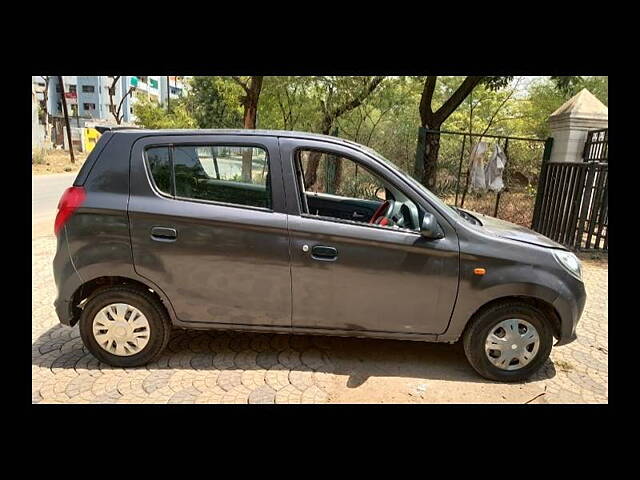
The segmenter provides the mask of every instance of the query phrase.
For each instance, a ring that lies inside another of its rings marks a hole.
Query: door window
[[[263,148],[248,146],[205,145],[178,145],[170,147],[155,147],[147,149],[146,154],[148,166],[157,188],[161,191],[185,199],[191,199],[267,208],[271,208],[270,175],[268,154]]]
[[[313,150],[299,150],[295,158],[302,213],[308,215],[343,220],[389,228],[417,230],[423,215],[416,204],[378,175],[349,158]]]

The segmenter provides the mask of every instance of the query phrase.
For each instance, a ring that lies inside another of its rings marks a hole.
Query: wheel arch
[[[172,322],[175,322],[175,313],[171,304],[167,296],[159,289],[155,286],[140,279],[122,276],[99,276],[85,282],[78,287],[71,297],[70,307],[72,315],[70,326],[74,326],[79,320],[82,309],[82,303],[99,289],[111,286],[120,285],[127,285],[150,293],[158,299],[167,312]]]
[[[480,306],[469,318],[461,335],[462,337],[472,323],[474,319],[488,309],[500,304],[517,302],[527,304],[537,308],[543,312],[552,330],[553,336],[557,339],[561,339],[561,322],[559,314],[553,305],[549,302],[540,298],[526,295],[510,295],[493,299]]]

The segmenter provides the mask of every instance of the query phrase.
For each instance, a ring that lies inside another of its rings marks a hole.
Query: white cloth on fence
[[[503,175],[507,160],[506,155],[498,143],[496,143],[492,156],[485,169],[485,178],[488,189],[494,192],[499,192],[504,188]]]
[[[485,174],[484,155],[487,149],[487,142],[480,142],[475,144],[471,151],[470,160],[470,189],[473,190],[482,191],[486,190],[487,186]]]

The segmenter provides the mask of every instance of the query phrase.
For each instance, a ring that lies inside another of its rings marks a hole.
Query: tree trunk
[[[246,95],[244,99],[244,129],[255,129],[257,121],[257,113],[259,98],[262,86],[263,76],[252,76],[246,89],[245,88]],[[247,183],[252,183],[252,149],[248,148],[244,150],[242,157],[242,180]]]
[[[310,151],[309,154],[307,166],[305,174],[305,184],[306,188],[310,188],[316,184],[317,178],[317,172],[322,153],[314,151]]]
[[[437,76],[428,76],[425,81],[419,109],[422,127],[438,131],[444,122],[467,97],[473,90],[485,77],[479,76],[468,76],[435,113],[431,105],[436,87]],[[416,154],[416,166],[419,167],[419,156],[423,156],[421,183],[431,190],[435,190],[438,157],[440,142],[440,135],[436,133],[427,133],[425,140],[425,152]],[[420,149],[420,141],[417,148]],[[421,169],[416,168],[417,172]]]
[[[423,156],[423,163],[421,183],[427,187],[430,190],[435,192],[437,177],[437,164],[440,145],[440,134],[427,132],[426,136],[425,149]],[[439,125],[433,129],[440,129]]]
[[[312,151],[309,154],[309,158],[305,175],[305,181],[306,187],[310,188],[316,184],[317,178],[317,172],[322,154],[318,152]],[[324,135],[329,135],[333,124],[333,120],[326,112],[321,123],[320,132]]]
[[[71,163],[74,164],[75,162],[70,125],[66,100],[64,87],[63,80],[63,76],[58,76],[58,83],[60,87],[61,97],[63,109],[63,113],[66,126],[68,144],[69,148],[70,158]]]
[[[243,183],[252,183],[252,148],[244,147],[242,155],[242,170],[241,175]]]

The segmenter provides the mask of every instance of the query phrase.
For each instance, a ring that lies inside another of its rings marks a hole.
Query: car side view
[[[541,367],[548,358],[555,338],[557,346],[572,342],[586,299],[579,259],[566,248],[524,227],[450,206],[378,153],[354,142],[328,136],[289,131],[112,129],[104,132],[69,189],[61,196],[54,228],[58,241],[53,266],[58,295],[54,303],[61,324],[79,327],[83,343],[97,359],[114,366],[135,367],[154,361],[168,344],[171,328],[216,329],[294,334],[333,335],[455,343],[461,339],[470,365],[483,377],[498,381],[522,381]]]

